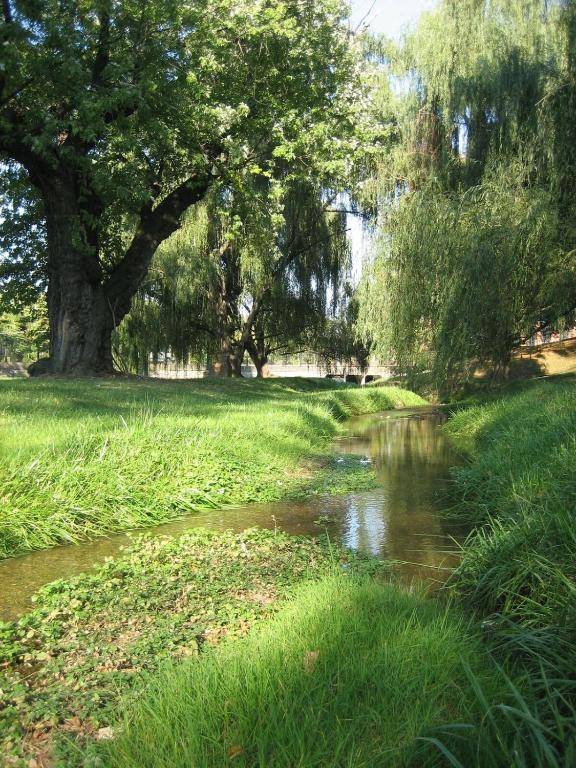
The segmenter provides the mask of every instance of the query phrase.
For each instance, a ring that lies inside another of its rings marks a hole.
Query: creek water
[[[350,419],[346,424],[346,432],[334,442],[334,451],[341,461],[356,461],[375,470],[380,486],[371,491],[338,496],[319,496],[300,502],[289,501],[202,512],[178,521],[146,529],[153,534],[175,536],[199,526],[217,530],[229,529],[240,531],[250,527],[277,528],[292,534],[318,535],[326,530],[333,541],[395,562],[394,568],[404,581],[442,582],[458,561],[457,543],[467,532],[442,515],[442,496],[449,478],[449,468],[460,461],[440,429],[444,415],[430,407],[389,411]],[[128,545],[140,531],[98,539],[87,543],[55,547],[0,562],[0,619],[10,620],[31,608],[30,598],[39,587],[58,578],[69,577],[84,571],[118,553],[121,547]]]

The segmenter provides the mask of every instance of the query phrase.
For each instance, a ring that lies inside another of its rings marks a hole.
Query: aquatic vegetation
[[[60,755],[64,766],[70,766],[77,755],[74,745],[87,738],[100,738],[114,726],[120,696],[141,690],[143,672],[154,673],[166,660],[199,659],[210,646],[246,634],[252,626],[274,612],[296,583],[321,576],[346,563],[347,573],[372,572],[377,562],[329,546],[327,541],[288,536],[280,532],[248,531],[242,534],[215,533],[197,529],[177,539],[142,538],[119,558],[75,579],[55,581],[37,594],[35,610],[15,622],[0,625],[0,754],[12,755],[16,765],[47,755]],[[131,698],[123,700],[131,708]]]
[[[481,711],[468,677],[472,668],[490,701],[505,702],[507,695],[492,664],[466,620],[434,602],[397,587],[344,576],[332,576],[301,588],[276,616],[249,636],[207,653],[201,661],[173,666],[150,679],[146,696],[126,711],[113,739],[88,752],[84,765],[104,765],[108,768],[173,768],[237,766],[276,768],[306,767],[357,768],[447,765],[441,752],[425,738],[455,716],[465,723],[480,721]],[[472,758],[477,741],[454,747]]]
[[[0,487],[0,557],[89,538],[104,533],[157,524],[203,509],[366,487],[369,472],[355,465],[348,474],[328,462],[330,442],[339,430],[338,421],[351,414],[425,402],[419,396],[398,388],[362,389],[358,387],[342,387],[320,380],[222,381],[170,382],[111,379],[96,381],[0,381]]]

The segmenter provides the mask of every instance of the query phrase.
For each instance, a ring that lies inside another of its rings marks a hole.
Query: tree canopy
[[[239,3],[234,0],[203,0],[185,4],[174,0],[50,2],[8,0],[3,4],[2,39],[3,63],[0,80],[0,148],[3,194],[10,204],[24,188],[31,204],[22,210],[13,204],[16,232],[19,215],[31,215],[31,206],[38,206],[39,242],[45,241],[45,268],[51,336],[51,358],[45,370],[83,373],[111,370],[110,336],[128,311],[159,244],[177,230],[185,210],[202,200],[215,183],[247,173],[267,176],[278,162],[307,177],[313,169],[320,176],[347,162],[353,149],[358,58],[342,21],[347,10],[338,0],[301,0]],[[12,246],[7,255],[10,269],[3,265],[3,282],[40,267],[34,254]]]
[[[239,375],[244,354],[248,352],[259,373],[263,374],[270,354],[312,348],[325,326],[329,304],[336,308],[349,263],[346,217],[337,207],[335,197],[311,179],[283,177],[268,179],[250,177],[241,189],[229,187],[214,188],[203,204],[195,207],[187,216],[182,228],[159,248],[153,261],[148,281],[143,285],[135,304],[120,330],[118,350],[130,368],[145,370],[150,354],[169,353],[179,362],[216,362],[216,371],[230,375]]]
[[[428,371],[440,387],[457,383],[479,364],[488,364],[497,371],[505,370],[514,349],[537,329],[568,321],[576,306],[576,196],[573,181],[576,164],[576,136],[572,117],[576,97],[575,74],[576,13],[572,4],[511,0],[491,2],[445,0],[434,13],[424,15],[417,29],[398,47],[382,42],[376,49],[384,68],[380,88],[383,117],[389,121],[392,139],[390,152],[381,160],[370,191],[380,212],[379,253],[364,278],[359,327],[373,338],[377,352],[394,358],[404,374]]]
[[[247,352],[262,374],[271,353],[309,348],[323,355],[336,346],[366,362],[368,349],[409,375],[425,374],[440,388],[458,384],[480,366],[506,372],[514,350],[536,331],[572,323],[576,309],[576,127],[576,8],[563,0],[443,0],[399,43],[353,35],[345,24],[348,8],[341,0],[229,0],[63,1],[5,0],[1,17],[2,59],[0,73],[1,312],[18,312],[47,296],[51,356],[32,370],[77,375],[112,372],[114,354],[129,369],[145,370],[149,356],[169,351],[179,360],[201,360],[236,375]],[[352,300],[345,290],[350,260],[342,193],[375,221],[379,245]]]

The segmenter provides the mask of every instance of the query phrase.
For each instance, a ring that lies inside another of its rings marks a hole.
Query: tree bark
[[[268,355],[265,348],[261,347],[252,337],[247,344],[247,351],[256,369],[258,379],[259,378],[270,378],[270,371],[268,365]]]
[[[266,339],[264,333],[259,313],[260,309],[258,305],[250,329],[251,332],[246,341],[246,349],[256,369],[256,376],[260,379],[266,379],[270,377],[270,370],[268,367],[268,361],[269,349],[266,344]]]
[[[268,359],[267,357],[263,359],[258,358],[253,360],[255,366],[257,371],[257,378],[270,378],[271,376],[270,370],[268,364]]]
[[[47,230],[48,272],[48,310],[50,329],[50,359],[37,361],[30,368],[31,375],[46,373],[72,375],[105,375],[113,372],[111,339],[114,323],[102,282],[102,273],[98,255],[98,244],[93,231],[83,222],[90,221],[88,211],[80,207],[73,182],[54,173],[51,179],[42,179],[41,186],[44,202]]]
[[[241,290],[240,263],[238,255],[231,247],[231,243],[227,241],[220,246],[220,271],[215,300],[215,309],[217,320],[217,334],[220,348],[214,370],[216,375],[226,377],[242,377],[242,366],[246,347],[243,335],[238,338],[238,330],[241,323],[238,302]]]
[[[244,348],[236,347],[230,357],[230,364],[231,376],[235,378],[241,378],[243,374],[242,373],[242,366],[245,352]]]
[[[112,333],[129,311],[134,296],[147,272],[158,245],[179,227],[181,213],[204,196],[211,181],[207,178],[191,179],[176,188],[154,207],[152,201],[142,208],[134,236],[122,259],[108,276],[104,276],[100,260],[98,236],[102,211],[96,200],[78,192],[75,182],[64,175],[53,174],[50,178],[40,178],[37,183],[43,194],[47,229],[48,263],[48,310],[50,329],[50,358],[35,362],[29,369],[32,376],[46,373],[75,376],[99,376],[113,373],[112,346]]]
[[[242,367],[245,351],[244,347],[235,342],[227,336],[223,336],[221,340],[221,347],[216,362],[213,367],[214,374],[218,376],[232,378],[242,378]]]

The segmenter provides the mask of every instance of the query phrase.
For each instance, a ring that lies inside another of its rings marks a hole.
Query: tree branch
[[[97,87],[103,83],[103,74],[109,62],[110,52],[110,16],[109,9],[99,12],[99,20],[100,26],[95,57],[92,70],[92,86]]]
[[[261,310],[261,298],[253,300],[252,307],[243,325],[240,342],[242,345],[246,346],[251,336],[253,326]],[[267,292],[265,291],[263,295]]]
[[[204,332],[215,338],[218,336],[217,332],[215,329],[203,324],[196,321],[190,321],[189,326],[195,330]]]
[[[111,273],[103,286],[112,311],[118,323],[129,310],[132,297],[146,274],[153,256],[159,244],[180,227],[180,218],[187,208],[201,200],[206,193],[211,183],[211,178],[208,174],[189,178],[170,193],[153,209],[151,203],[143,207],[135,234],[122,260]]]
[[[282,270],[289,266],[296,258],[308,252],[317,246],[329,241],[341,233],[334,233],[322,238],[295,252],[288,250],[282,258],[278,262],[272,271],[272,277],[274,278],[278,276]],[[349,227],[343,231],[346,232],[350,232]]]

